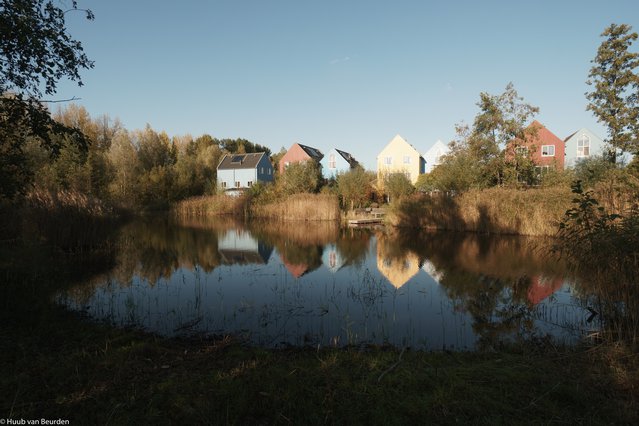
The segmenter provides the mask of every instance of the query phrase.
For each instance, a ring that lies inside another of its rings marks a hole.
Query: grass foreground
[[[639,420],[639,357],[636,351],[611,344],[560,349],[545,340],[492,352],[423,352],[382,347],[306,348],[269,350],[248,346],[231,338],[167,339],[132,330],[122,330],[88,321],[52,303],[56,290],[63,288],[81,272],[47,249],[29,249],[29,259],[20,247],[0,250],[0,419],[62,419],[74,424],[426,424],[522,424],[539,423],[636,424]],[[97,259],[87,258],[87,271],[109,266],[108,256]]]

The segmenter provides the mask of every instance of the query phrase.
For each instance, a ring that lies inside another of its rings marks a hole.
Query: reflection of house
[[[218,250],[223,264],[267,264],[272,251],[272,247],[268,246],[257,240],[248,232],[237,229],[230,229],[218,238]]]
[[[423,262],[422,270],[423,270],[438,284],[439,284],[444,276],[445,275],[441,272],[437,270],[437,269],[433,263],[427,259],[426,258]]]
[[[400,173],[405,174],[412,184],[416,184],[419,175],[425,173],[425,160],[417,150],[399,135],[396,135],[382,151],[377,155],[377,163],[378,185],[383,186],[384,177],[389,174]]]
[[[328,179],[337,177],[338,174],[347,172],[356,167],[359,164],[351,154],[334,148],[326,154],[320,162],[322,166],[322,173],[324,178]]]
[[[266,153],[250,153],[248,154],[227,154],[222,160],[217,168],[217,177],[218,187],[230,193],[238,192],[250,187],[257,182],[273,182],[273,167]]]
[[[322,152],[315,148],[297,143],[294,143],[279,161],[279,173],[283,174],[286,167],[294,163],[304,162],[310,160],[315,161],[319,163],[323,156]]]
[[[561,288],[564,282],[562,278],[553,278],[545,276],[536,276],[531,279],[531,284],[527,293],[527,299],[532,305],[536,305],[554,293]]]
[[[592,157],[596,155],[603,155],[605,148],[605,144],[603,140],[586,128],[582,128],[565,139],[565,167],[574,167],[578,162]]]
[[[344,265],[345,261],[340,253],[337,249],[336,244],[327,244],[324,248],[322,256],[322,262],[326,267],[330,271],[334,273],[336,272]]]
[[[413,252],[405,252],[394,254],[389,253],[387,242],[380,238],[377,242],[377,266],[380,273],[385,276],[394,287],[399,288],[419,272],[420,268],[419,259]]]
[[[437,140],[435,143],[423,156],[425,160],[425,173],[430,173],[437,165],[441,164],[442,156],[449,154],[449,147],[442,142],[441,140]]]

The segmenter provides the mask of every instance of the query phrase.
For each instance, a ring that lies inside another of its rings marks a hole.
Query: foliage
[[[517,153],[516,148],[523,145],[528,137],[534,136],[536,129],[524,126],[538,112],[538,108],[522,102],[523,98],[519,96],[512,83],[508,83],[503,94],[493,95],[484,92],[480,93],[480,100],[477,104],[480,110],[474,120],[472,128],[462,124],[456,126],[457,139],[451,143],[451,153],[443,157],[442,162],[433,178],[436,188],[445,191],[453,190],[462,191],[472,188],[487,188],[492,186],[516,183],[519,179],[530,180],[534,172],[533,163],[524,156]],[[510,155],[505,149],[514,151]]]
[[[389,173],[384,176],[384,191],[388,196],[389,202],[393,202],[413,193],[415,189],[407,176],[403,173]]]
[[[601,36],[606,38],[598,48],[596,56],[591,62],[594,64],[589,73],[587,84],[594,87],[592,91],[586,93],[586,98],[590,101],[587,107],[608,129],[608,136],[607,141],[612,147],[626,152],[639,153],[639,76],[635,70],[639,65],[639,53],[629,52],[631,45],[638,37],[637,33],[631,32],[632,27],[625,24],[618,25],[613,23],[605,29]]]
[[[363,203],[371,199],[373,191],[372,183],[376,180],[375,174],[371,172],[367,172],[363,167],[359,166],[344,173],[339,173],[336,180],[338,193],[342,199],[343,205],[348,206],[352,209],[356,207],[361,207]]]
[[[281,176],[278,176],[276,183],[281,193],[285,195],[289,195],[301,193],[314,193],[318,191],[322,182],[321,166],[315,161],[305,161],[290,164]]]
[[[616,168],[615,164],[612,163],[602,156],[591,156],[591,157],[580,160],[575,165],[574,169],[575,179],[581,182],[582,186],[590,188],[598,182],[602,181],[612,170]]]
[[[41,101],[42,89],[46,95],[54,95],[59,79],[68,78],[81,85],[80,70],[92,68],[93,64],[84,53],[81,43],[71,38],[65,27],[65,16],[68,11],[78,10],[76,1],[72,2],[71,9],[65,11],[49,0],[1,0],[0,5],[0,155],[0,199],[13,199],[16,195],[24,194],[32,178],[23,149],[28,137],[37,136],[53,157],[58,154],[60,147],[49,134],[62,134],[75,135],[74,141],[82,149],[86,149],[87,142],[78,131],[53,120]],[[88,19],[94,19],[91,11],[84,11]]]

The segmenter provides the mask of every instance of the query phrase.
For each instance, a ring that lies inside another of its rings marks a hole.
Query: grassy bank
[[[570,189],[554,188],[519,190],[496,188],[471,191],[453,197],[441,194],[429,195],[420,194],[402,200],[391,206],[388,221],[392,226],[489,233],[529,235],[533,236],[554,235],[564,214],[569,207],[572,199]]]
[[[268,350],[250,347],[231,338],[203,339],[165,339],[134,331],[120,330],[89,322],[51,303],[57,292],[112,268],[113,255],[110,251],[72,256],[46,247],[15,244],[0,246],[0,369],[0,418],[22,419],[61,418],[79,424],[185,423],[190,424],[359,424],[460,423],[489,424],[553,423],[630,424],[638,422],[638,355],[614,344],[573,349],[557,348],[545,340],[489,353],[430,353],[381,347],[315,348]]]

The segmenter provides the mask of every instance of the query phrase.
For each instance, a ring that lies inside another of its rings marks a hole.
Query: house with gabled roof
[[[603,140],[588,129],[582,128],[573,133],[564,140],[565,150],[565,167],[570,168],[575,166],[580,161],[588,159],[596,155],[603,155],[607,146]]]
[[[425,160],[425,173],[430,173],[437,165],[441,164],[442,157],[448,154],[450,150],[449,146],[445,144],[440,140],[437,140],[434,144],[423,156]]]
[[[385,175],[403,172],[414,186],[417,181],[418,177],[425,172],[426,161],[415,147],[410,144],[398,134],[395,136],[377,156],[377,164],[378,186],[382,188]]]
[[[280,160],[279,165],[279,171],[280,175],[284,173],[285,168],[292,163],[297,163],[311,160],[312,161],[320,162],[324,156],[322,152],[319,149],[298,143],[294,143]]]
[[[519,140],[511,141],[508,145],[506,151],[506,156],[512,158],[516,152],[523,155],[528,156],[540,171],[544,169],[553,168],[557,170],[563,170],[564,166],[564,141],[558,137],[537,120],[535,120],[525,129],[526,135],[523,141]]]
[[[354,168],[359,164],[355,158],[350,153],[334,148],[323,157],[320,163],[322,166],[322,171],[323,177],[327,179],[336,178],[338,174],[347,172]]]
[[[274,170],[269,158],[264,152],[259,153],[226,154],[217,167],[217,184],[220,189],[231,195],[239,194],[244,190],[249,188],[257,182],[272,182],[274,179]]]

